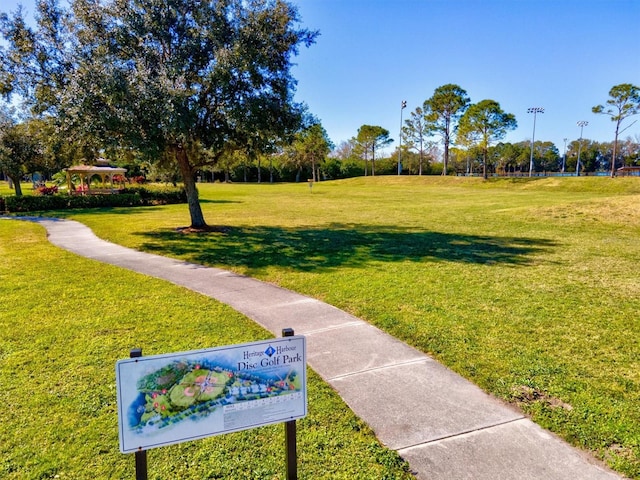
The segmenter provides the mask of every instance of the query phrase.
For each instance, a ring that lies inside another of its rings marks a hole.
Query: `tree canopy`
[[[448,166],[449,156],[449,149],[452,134],[457,123],[468,107],[470,103],[470,99],[466,91],[459,86],[454,84],[446,84],[435,89],[434,94],[424,102],[423,106],[427,129],[430,134],[436,134],[442,137],[444,146],[443,169],[442,175],[446,175]]]
[[[4,117],[0,120],[0,168],[11,180],[14,186],[16,195],[22,196],[21,181],[23,176],[28,173],[32,166],[40,161],[43,156],[41,145],[33,132],[29,132],[29,123],[15,123]]]
[[[497,101],[486,99],[470,106],[460,120],[458,134],[463,143],[475,145],[481,148],[483,155],[483,177],[486,179],[488,175],[487,169],[488,149],[492,142],[500,140],[505,136],[508,131],[516,128],[517,124],[515,115],[504,112]]]
[[[404,121],[405,124],[402,128],[401,132],[406,143],[406,147],[417,151],[419,155],[419,165],[418,174],[422,176],[423,170],[423,164],[425,153],[425,147],[427,143],[427,138],[429,134],[425,118],[424,111],[418,106],[414,111],[410,113],[410,117]]]
[[[389,136],[390,134],[388,130],[380,126],[362,125],[358,130],[356,141],[357,149],[364,155],[365,165],[365,176],[366,174],[366,165],[369,154],[370,151],[371,154],[371,168],[372,176],[375,176],[375,154],[376,150],[392,143],[394,141]]]
[[[332,143],[321,124],[316,123],[297,133],[291,145],[288,149],[289,155],[299,172],[306,166],[310,168],[313,180],[318,182],[319,178],[318,167],[325,159],[333,147]]]
[[[600,114],[604,114],[610,116],[612,121],[616,123],[612,157],[611,162],[611,177],[615,177],[616,159],[619,133],[625,130],[635,122],[620,131],[620,126],[623,120],[628,117],[640,113],[640,88],[631,84],[626,83],[613,86],[609,92],[610,99],[606,102],[608,106],[598,105],[592,108],[593,113]]]

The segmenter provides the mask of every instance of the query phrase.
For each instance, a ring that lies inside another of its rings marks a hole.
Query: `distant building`
[[[618,169],[616,173],[620,176],[640,176],[640,166],[623,166]]]

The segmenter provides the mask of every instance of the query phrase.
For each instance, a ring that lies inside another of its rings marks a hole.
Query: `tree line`
[[[390,157],[397,162],[397,173],[421,174],[480,174],[486,178],[490,174],[506,175],[575,172],[575,174],[606,171],[615,176],[617,167],[640,165],[640,137],[619,140],[619,135],[636,122],[622,127],[622,122],[627,118],[640,112],[640,89],[632,84],[615,85],[610,91],[606,105],[593,106],[592,113],[609,115],[615,124],[614,142],[597,142],[582,138],[565,143],[562,154],[552,142],[544,141],[509,143],[501,142],[508,132],[517,128],[515,115],[504,112],[497,101],[488,99],[472,104],[466,91],[458,85],[448,84],[436,88],[433,95],[412,111],[402,125],[400,143]],[[356,136],[338,146],[333,155],[349,165],[360,159],[364,164],[363,173],[367,174],[367,157],[374,159],[372,146],[390,144],[388,131],[379,127],[363,125]],[[387,158],[385,173],[393,173]],[[376,132],[372,139],[362,132]],[[405,108],[407,102],[402,102],[401,108]],[[376,174],[372,164],[371,173]]]

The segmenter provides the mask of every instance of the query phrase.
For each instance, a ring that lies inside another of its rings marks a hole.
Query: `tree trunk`
[[[483,176],[484,180],[487,180],[488,178],[487,167],[487,150],[485,149],[483,149]]]
[[[376,146],[372,147],[372,153],[371,170],[371,176],[375,176],[375,147]]]
[[[449,156],[449,145],[448,140],[445,140],[444,145],[443,167],[442,175],[447,175],[448,164]]]
[[[13,177],[8,175],[10,182],[8,183],[13,183],[13,187],[15,192],[15,196],[20,197],[23,195],[21,187],[20,178],[20,176],[17,176]]]
[[[258,172],[257,175],[258,183],[261,183],[262,179],[261,170],[261,161],[259,157],[258,156],[257,163]]]
[[[611,178],[615,178],[616,172],[615,168],[616,166],[617,145],[618,141],[618,133],[620,121],[619,120],[616,126],[615,137],[613,147],[611,167],[611,175],[610,173]]]
[[[187,153],[181,145],[176,145],[173,149],[179,165],[187,198],[188,206],[191,219],[191,228],[205,228],[207,225],[204,218],[199,200],[198,190],[196,186],[194,169],[189,162]]]
[[[450,118],[447,116],[445,128],[444,143],[443,169],[442,175],[446,176],[447,174],[449,158],[450,131]]]

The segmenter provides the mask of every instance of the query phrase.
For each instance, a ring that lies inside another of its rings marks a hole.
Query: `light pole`
[[[564,151],[563,155],[562,168],[561,173],[565,173],[566,157],[566,152],[567,138],[564,138]]]
[[[582,140],[583,132],[583,128],[588,125],[588,121],[578,121],[576,125],[580,127],[580,133],[579,146],[577,163],[576,168],[576,176],[579,176],[580,160],[581,154]]]
[[[398,177],[401,173],[402,167],[401,161],[402,135],[402,119],[403,109],[407,107],[406,106],[407,103],[404,99],[401,103],[400,125],[399,138],[398,162],[398,173],[397,171]]]
[[[535,133],[536,119],[537,113],[544,113],[544,108],[540,107],[532,107],[527,109],[527,113],[533,113],[534,115],[533,131],[531,143],[531,153],[530,157],[529,176],[530,177],[532,176],[533,168],[533,157],[534,147]]]

